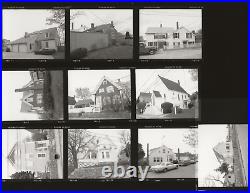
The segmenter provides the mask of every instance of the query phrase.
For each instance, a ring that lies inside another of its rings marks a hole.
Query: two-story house
[[[175,29],[171,27],[163,27],[161,23],[159,27],[148,27],[144,37],[145,41],[146,47],[153,47],[159,49],[166,49],[183,48],[190,47],[194,45],[195,43],[195,34],[191,31],[184,27],[179,27],[178,21],[177,24],[176,29]]]
[[[104,76],[99,82],[96,88],[93,93],[94,93],[95,103],[96,106],[101,108],[101,110],[106,111],[123,111],[127,105],[128,106],[130,104],[131,90],[131,86],[129,81],[127,82],[121,82],[119,79],[116,83],[108,78],[109,77]]]
[[[25,33],[24,37],[18,39],[11,42],[10,43],[10,48],[11,52],[22,52],[20,53],[32,52],[37,51],[41,49],[53,49],[57,50],[59,45],[60,45],[60,38],[58,33],[57,28],[53,27],[55,28],[51,28],[33,32],[31,33],[25,32]]]
[[[176,156],[172,149],[167,147],[168,146],[163,145],[161,146],[150,150],[149,155],[149,165],[151,166],[158,165],[163,162],[171,162],[175,160],[176,160]]]
[[[22,92],[23,94],[23,96],[21,100],[21,112],[27,112],[42,111],[43,109],[43,95],[44,77],[45,71],[30,71],[31,80],[24,86],[22,88],[14,90],[16,91],[14,92]]]

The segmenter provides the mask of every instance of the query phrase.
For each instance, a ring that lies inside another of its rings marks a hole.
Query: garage
[[[13,50],[13,52],[27,52],[27,45],[25,44],[16,44],[12,46]]]

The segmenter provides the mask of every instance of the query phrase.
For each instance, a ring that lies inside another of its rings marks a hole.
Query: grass
[[[117,112],[112,112],[108,111],[110,112],[102,111],[104,112],[96,113],[84,113],[80,116],[79,117],[77,113],[77,115],[69,114],[71,120],[72,119],[91,119],[89,120],[94,119],[92,120],[97,119],[130,119],[131,117],[131,113],[127,111]]]
[[[52,55],[54,58],[55,59],[64,59],[65,57],[65,52],[59,51]]]
[[[111,46],[107,48],[104,48],[93,51],[88,52],[87,56],[82,59],[132,59],[133,57],[133,46],[129,45],[120,45],[118,46]]]

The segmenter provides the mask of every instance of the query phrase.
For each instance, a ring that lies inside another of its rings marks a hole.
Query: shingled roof
[[[181,84],[176,83],[176,82],[169,80],[158,75],[161,80],[166,87],[170,90],[171,90],[184,93],[189,94],[179,85]]]
[[[146,33],[147,34],[159,34],[174,33],[172,32],[177,31],[173,28],[169,27],[148,27]]]
[[[156,98],[157,97],[162,97],[159,91],[153,91],[153,92]]]

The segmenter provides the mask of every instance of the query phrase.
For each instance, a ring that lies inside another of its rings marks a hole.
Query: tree
[[[213,175],[209,174],[209,175],[205,177],[204,182],[205,183],[201,186],[208,187],[216,187],[223,186],[224,184],[223,178],[218,174],[217,175]]]
[[[184,143],[185,143],[195,149],[197,147],[198,143],[198,133],[197,129],[189,129],[184,135],[184,140],[183,138]]]
[[[132,157],[131,156],[131,138],[130,131],[128,130],[122,130],[120,133],[120,141],[122,145],[122,149],[125,153],[128,158]]]
[[[90,98],[91,94],[89,88],[85,87],[83,88],[78,88],[75,90],[76,94],[76,97],[82,99],[86,99]]]
[[[189,69],[189,72],[191,76],[191,79],[194,81],[198,81],[198,70],[196,69]]]
[[[51,11],[50,9],[51,16],[50,16],[46,18],[47,24],[47,25],[51,25],[56,24],[57,26],[58,31],[60,38],[61,43],[64,43],[65,39],[65,10],[63,9],[52,9]]]
[[[74,168],[78,168],[78,161],[77,156],[81,149],[84,149],[91,141],[92,143],[95,138],[95,136],[93,136],[86,130],[88,129],[69,129],[68,134],[68,146],[69,162],[72,162]]]
[[[144,158],[145,154],[144,150],[143,149],[142,144],[138,143],[138,160],[140,160]]]

